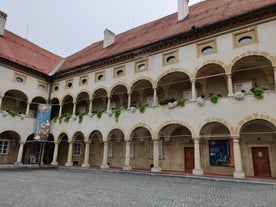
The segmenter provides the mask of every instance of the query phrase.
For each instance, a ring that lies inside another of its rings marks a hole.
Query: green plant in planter
[[[182,98],[180,98],[177,102],[177,103],[178,106],[182,106],[182,108],[185,104],[186,99]]]
[[[219,97],[220,96],[216,94],[212,94],[210,98],[211,102],[216,104],[218,101]]]
[[[58,119],[58,116],[56,116],[53,118],[53,122],[56,123]]]
[[[65,122],[67,122],[68,123],[71,117],[71,114],[67,112],[64,114]]]
[[[59,117],[58,118],[59,124],[63,123],[62,122],[62,120],[64,116],[62,115]]]
[[[104,111],[104,109],[100,109],[98,110],[97,111],[97,118],[100,119],[101,119],[102,115],[102,114]]]
[[[81,112],[78,114],[78,122],[81,123],[82,123],[84,114],[85,113]]]
[[[121,113],[121,108],[116,108],[114,112],[115,120],[117,123],[119,118],[119,117]]]
[[[160,105],[165,105],[166,103],[164,102],[167,102],[163,99],[162,98],[159,102]]]
[[[13,117],[19,116],[18,112],[11,110],[7,109],[6,112],[9,112],[7,113]]]
[[[146,104],[142,104],[140,107],[140,112],[142,113],[146,112],[145,111]]]
[[[256,87],[253,91],[254,95],[257,99],[262,99],[263,97],[263,95],[264,89],[260,87]]]

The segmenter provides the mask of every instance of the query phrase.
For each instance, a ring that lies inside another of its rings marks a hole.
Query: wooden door
[[[252,150],[252,154],[254,170],[254,175],[256,176],[267,177],[271,177],[270,163],[269,160],[268,148],[266,147],[253,147]]]
[[[184,150],[185,166],[185,171],[188,172],[192,172],[192,171],[194,168],[194,147],[185,147]]]

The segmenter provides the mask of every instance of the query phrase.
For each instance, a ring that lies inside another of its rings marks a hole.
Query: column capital
[[[234,135],[230,137],[232,138],[231,139],[235,140],[239,140],[240,136],[238,135]]]
[[[226,72],[226,76],[229,76],[227,77],[232,76],[232,73],[230,72]]]
[[[192,83],[196,83],[196,79],[191,79],[190,82]]]

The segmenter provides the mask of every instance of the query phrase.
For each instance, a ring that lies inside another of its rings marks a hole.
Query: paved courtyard
[[[276,207],[276,185],[267,185],[247,183],[230,182],[194,179],[153,175],[130,174],[95,171],[74,170],[60,169],[46,170],[0,170],[0,177],[1,188],[0,195],[0,207],[70,207],[72,206],[77,207],[104,206],[102,207],[117,206],[121,207],[128,206],[139,206],[143,207],[154,206],[165,206],[172,207],[176,206],[211,207],[231,207],[259,207],[263,206],[270,207]]]

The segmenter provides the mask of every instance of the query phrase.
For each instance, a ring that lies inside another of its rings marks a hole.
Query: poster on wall
[[[39,104],[38,108],[36,124],[34,139],[38,141],[47,140],[48,138],[50,127],[51,108],[51,105],[45,104]]]
[[[210,165],[213,166],[232,166],[231,161],[231,155],[230,144],[229,140],[213,140],[209,141],[209,151]]]

